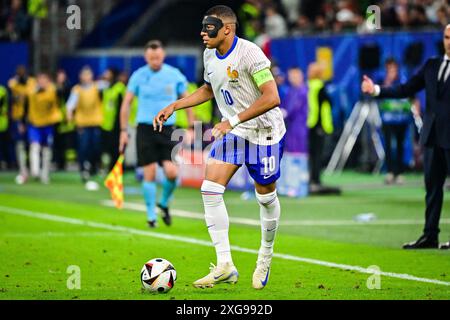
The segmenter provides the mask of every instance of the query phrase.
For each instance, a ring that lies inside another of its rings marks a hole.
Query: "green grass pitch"
[[[424,192],[421,175],[409,175],[404,186],[397,187],[383,186],[381,177],[352,173],[324,178],[327,183],[343,186],[343,196],[315,197],[300,199],[281,198],[282,211],[281,224],[276,240],[274,257],[268,286],[259,292],[251,288],[251,280],[260,239],[259,210],[255,200],[241,200],[240,193],[227,191],[225,200],[231,218],[230,241],[234,247],[233,258],[241,276],[237,285],[219,285],[211,289],[195,289],[191,283],[206,274],[210,263],[215,261],[214,249],[209,244],[209,236],[202,218],[202,202],[199,190],[183,188],[177,189],[172,207],[175,212],[189,217],[175,216],[173,226],[165,227],[160,220],[159,229],[151,230],[146,227],[144,212],[130,209],[118,210],[105,205],[104,201],[109,199],[109,192],[104,188],[96,192],[86,191],[75,173],[56,173],[48,187],[32,181],[22,186],[15,185],[13,173],[0,173],[0,299],[161,299],[165,300],[202,299],[226,300],[237,299],[450,299],[450,252],[437,250],[405,251],[400,248],[404,242],[414,240],[420,235],[423,226]],[[150,294],[142,292],[139,276],[142,265],[148,260],[157,257],[166,258],[174,264],[178,277],[175,287],[167,294]],[[143,203],[139,191],[139,185],[129,173],[125,178],[126,202],[134,204],[139,209]],[[450,195],[447,190],[442,214],[441,241],[447,241],[450,236]],[[67,270],[72,264],[80,268],[80,289],[70,290],[66,284],[71,275]],[[367,283],[375,283],[379,276],[363,272],[370,266],[376,266],[383,272],[379,277],[379,289],[369,289]],[[352,217],[361,213],[374,213],[378,219],[367,223],[355,222]]]

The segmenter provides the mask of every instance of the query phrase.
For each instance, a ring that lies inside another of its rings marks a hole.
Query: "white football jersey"
[[[266,68],[270,68],[271,63],[258,46],[251,42],[241,38],[235,37],[232,47],[224,56],[220,56],[216,49],[205,49],[204,54],[204,81],[211,85],[217,103],[224,120],[229,119],[250,107],[262,94],[254,81],[252,75]],[[230,132],[245,139],[252,143],[262,145],[270,145],[278,143],[284,135],[286,131],[282,113],[279,106],[255,118],[240,124]]]

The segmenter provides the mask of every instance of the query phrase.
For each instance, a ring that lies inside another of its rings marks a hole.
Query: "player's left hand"
[[[229,132],[233,129],[231,126],[229,121],[227,120],[224,121],[217,124],[216,124],[212,130],[212,135],[217,139],[219,139]]]

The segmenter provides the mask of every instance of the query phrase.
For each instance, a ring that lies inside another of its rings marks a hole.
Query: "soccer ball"
[[[151,292],[165,293],[172,289],[177,279],[175,267],[168,261],[164,259],[160,258],[156,258],[151,260],[144,264],[141,271],[141,282],[144,289]]]

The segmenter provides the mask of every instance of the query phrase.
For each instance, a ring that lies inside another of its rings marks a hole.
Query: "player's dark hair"
[[[164,49],[162,42],[159,40],[151,40],[147,42],[144,48],[145,50],[152,49],[154,50],[160,48]]]
[[[227,18],[237,23],[237,17],[233,10],[229,7],[224,5],[216,5],[208,10],[205,14],[206,16],[213,15],[223,20]]]

